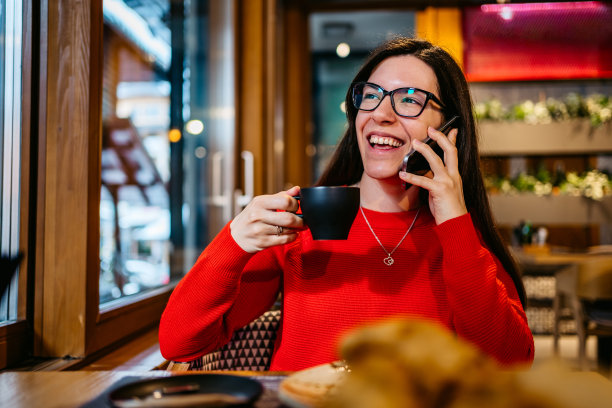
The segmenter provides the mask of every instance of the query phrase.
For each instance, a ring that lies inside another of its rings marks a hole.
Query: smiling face
[[[398,174],[404,156],[410,149],[411,141],[416,138],[423,141],[427,136],[427,126],[437,128],[442,124],[443,116],[439,106],[430,101],[420,116],[412,118],[401,117],[395,113],[392,107],[390,97],[386,96],[374,111],[358,111],[355,122],[358,143],[361,156],[364,167],[364,171],[361,182],[366,183],[376,180],[385,180],[401,184]],[[389,91],[404,87],[415,87],[431,92],[439,98],[438,85],[434,71],[424,62],[411,55],[403,55],[388,58],[379,64],[373,71],[367,81],[378,85]]]

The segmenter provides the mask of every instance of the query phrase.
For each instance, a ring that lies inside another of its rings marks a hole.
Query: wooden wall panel
[[[306,155],[306,146],[311,143],[311,114],[310,53],[308,41],[308,9],[299,3],[274,0],[254,0],[247,2],[238,2],[237,91],[237,127],[238,131],[237,162],[241,163],[240,152],[244,150],[252,151],[255,159],[254,178],[255,195],[274,193],[294,185],[306,186],[311,183],[311,158]],[[244,186],[243,164],[238,167],[237,184]]]
[[[237,184],[244,190],[244,168],[240,153],[245,150],[254,154],[254,195],[276,193],[284,187],[283,170],[285,147],[282,131],[283,127],[282,114],[283,109],[282,80],[282,43],[283,39],[280,22],[282,10],[277,0],[255,0],[247,2],[238,2],[237,45],[237,131],[238,137],[236,162],[241,164],[237,166]]]
[[[285,73],[284,84],[284,116],[285,154],[285,184],[290,185],[298,185],[305,187],[310,184],[312,171],[312,159],[306,155],[306,148],[312,141],[312,118],[310,105],[312,100],[310,52],[308,38],[308,12],[289,2],[284,17],[284,36],[283,69]]]
[[[254,191],[256,196],[268,191],[266,179],[268,157],[266,132],[266,93],[268,89],[268,84],[266,80],[266,53],[265,0],[253,0],[246,2],[238,2],[237,19],[237,64],[236,68],[237,76],[237,155],[236,159],[237,167],[237,176],[236,185],[244,187],[243,177],[244,169],[239,153],[244,150],[250,151],[254,156]]]

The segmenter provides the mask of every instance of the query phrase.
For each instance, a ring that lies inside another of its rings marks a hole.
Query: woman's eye
[[[421,102],[420,101],[412,97],[403,97],[400,101],[400,103],[405,104],[419,104],[420,106]]]
[[[375,99],[379,99],[378,94],[374,93],[367,93],[365,94],[364,95],[364,99],[371,99],[369,100]]]

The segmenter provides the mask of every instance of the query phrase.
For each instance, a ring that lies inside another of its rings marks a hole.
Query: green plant
[[[552,176],[549,172],[544,169],[539,169],[535,176],[525,173],[521,173],[512,179],[501,176],[490,176],[485,177],[485,183],[487,188],[490,193],[512,194],[527,193],[532,193],[539,196],[558,195],[560,194],[584,197],[599,201],[605,197],[612,195],[612,179],[609,174],[595,169],[578,174],[577,172],[559,173]]]
[[[551,98],[537,102],[526,100],[518,104],[510,106],[503,106],[499,100],[493,99],[475,104],[474,111],[475,117],[479,120],[506,121],[516,121],[534,124],[543,124],[575,118],[588,118],[592,126],[596,127],[612,121],[612,99],[608,96],[600,94],[594,94],[584,97],[576,93],[570,93],[562,100]]]

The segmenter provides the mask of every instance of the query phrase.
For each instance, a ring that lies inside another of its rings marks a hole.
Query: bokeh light
[[[187,122],[185,126],[186,131],[191,134],[197,135],[202,133],[204,129],[204,125],[201,121],[196,119],[192,119]]]
[[[343,43],[339,43],[336,49],[336,52],[339,57],[343,58],[347,57],[350,53],[350,47],[347,43],[341,42]]]
[[[181,132],[179,129],[170,129],[168,133],[169,142],[174,143],[178,142],[181,138],[182,137]]]

